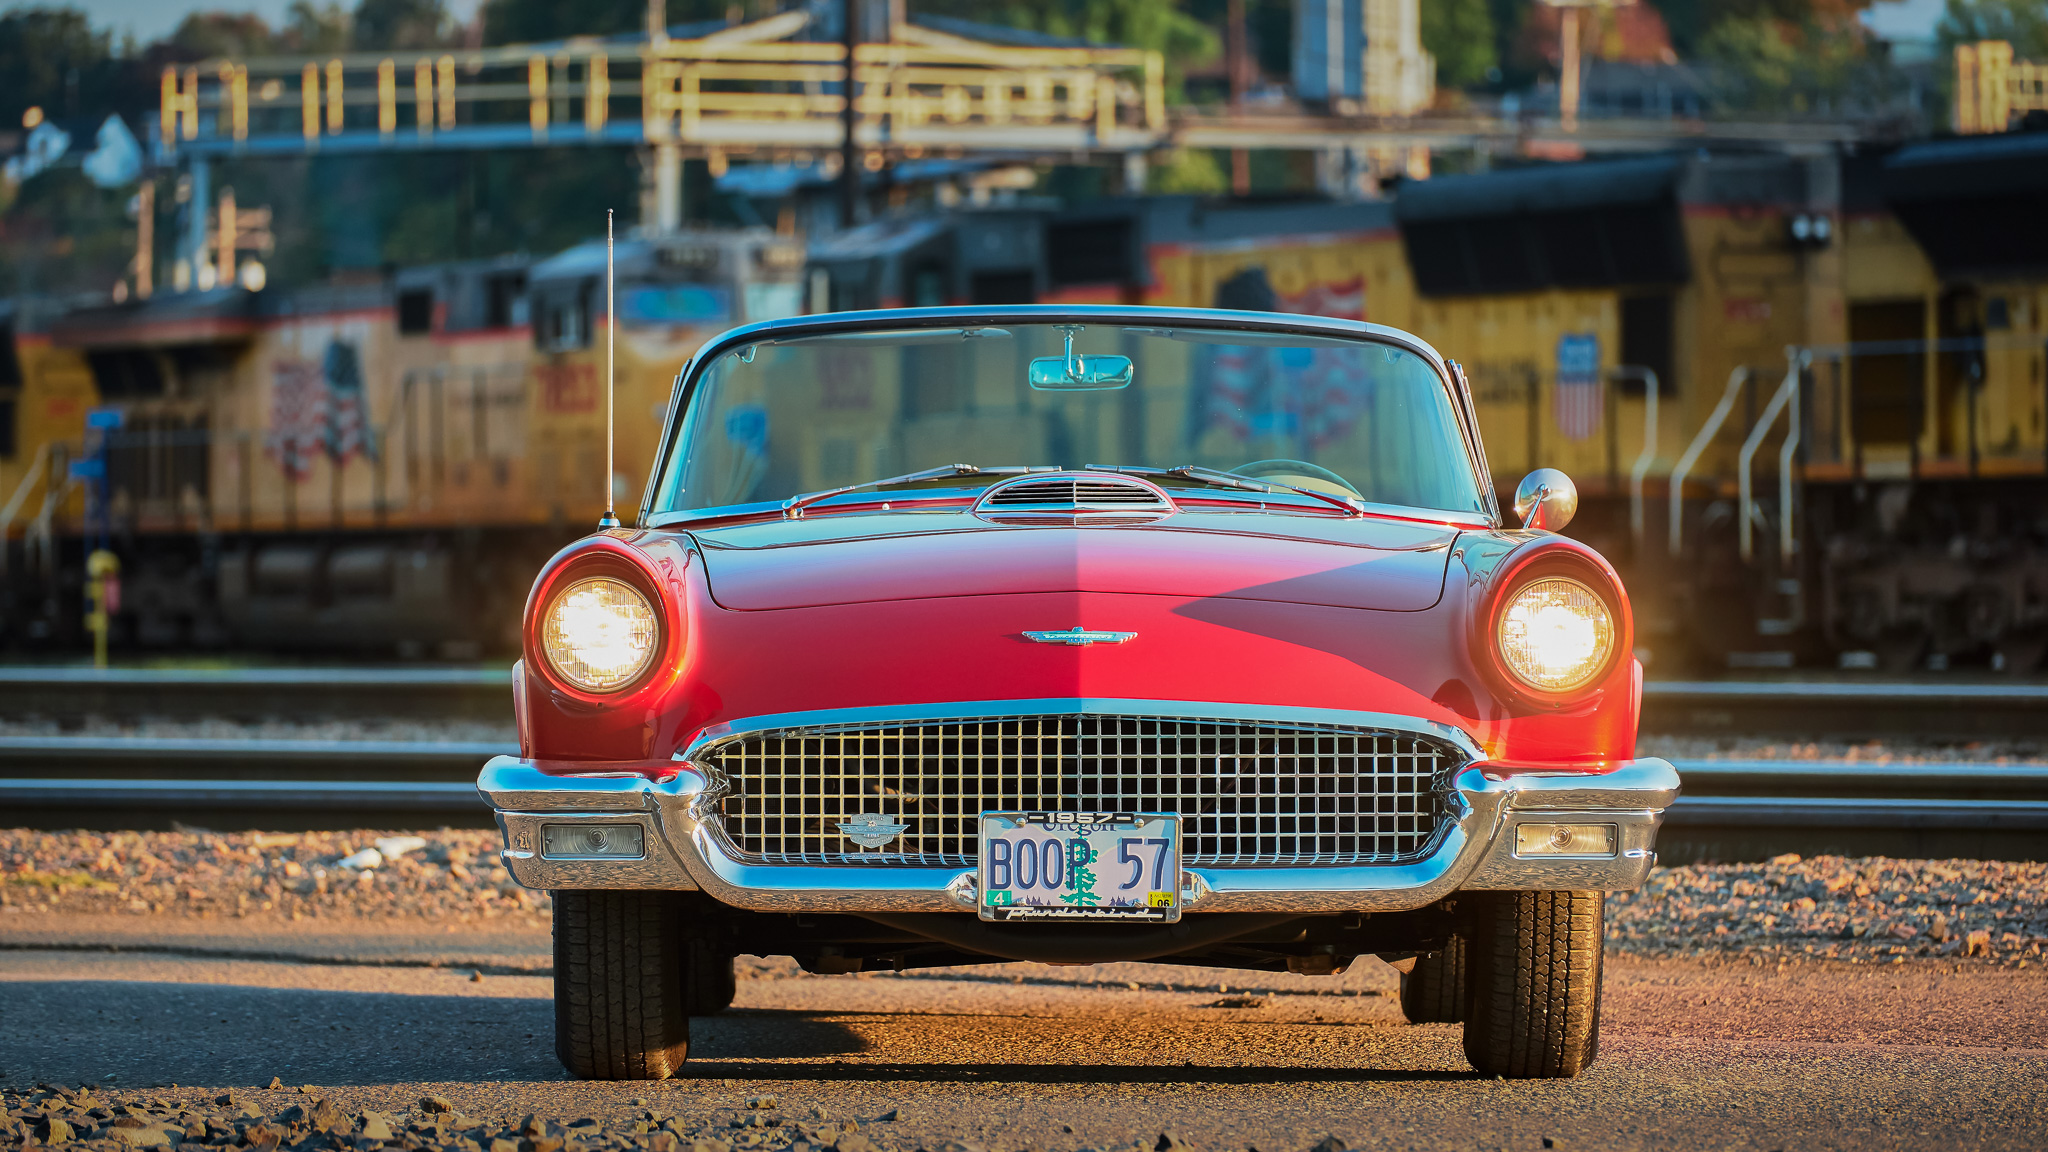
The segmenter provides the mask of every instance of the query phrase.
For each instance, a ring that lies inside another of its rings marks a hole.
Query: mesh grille
[[[981,504],[984,508],[997,509],[1096,506],[1135,507],[1163,509],[1167,506],[1157,493],[1142,485],[1114,479],[1071,477],[1058,477],[1048,479],[1019,481],[1003,485],[990,492]]]
[[[1358,728],[1305,728],[1225,721],[1063,715],[1001,718],[754,736],[724,744],[702,758],[722,774],[731,788],[721,804],[727,835],[742,855],[766,863],[880,863],[963,867],[975,863],[978,814],[990,810],[1167,811],[1181,814],[1185,859],[1201,865],[1398,863],[1426,855],[1445,812],[1444,795],[1450,773],[1463,759],[1454,749],[1407,733]],[[863,850],[839,833],[838,824],[865,813],[909,828],[883,850]]]

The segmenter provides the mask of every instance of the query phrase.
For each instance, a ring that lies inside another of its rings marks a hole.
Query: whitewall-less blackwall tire
[[[1452,936],[1440,952],[1417,957],[1411,971],[1402,974],[1400,980],[1400,1004],[1406,1018],[1412,1023],[1458,1023],[1466,1019],[1468,946],[1464,936]]]
[[[558,891],[553,893],[555,997],[557,1052],[564,1067],[578,1078],[605,1080],[659,1080],[678,1074],[688,1053],[688,989],[689,950],[685,942],[682,911],[676,893],[636,891]]]
[[[1467,1059],[1481,1074],[1511,1078],[1570,1078],[1591,1067],[1597,1055],[1604,935],[1604,893],[1596,891],[1563,892],[1489,892],[1468,894],[1472,929],[1467,965],[1469,988],[1464,1043]]]

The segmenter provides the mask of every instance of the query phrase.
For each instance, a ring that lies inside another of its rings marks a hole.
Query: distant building
[[[1435,59],[1421,47],[1418,0],[1300,0],[1296,8],[1293,53],[1293,77],[1297,97],[1305,104],[1325,107],[1337,114],[1405,115],[1429,108],[1435,93]]]

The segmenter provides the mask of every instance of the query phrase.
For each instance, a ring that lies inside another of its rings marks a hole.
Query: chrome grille
[[[717,746],[701,756],[728,784],[721,808],[727,837],[745,858],[768,863],[878,863],[965,867],[976,860],[978,814],[997,810],[1170,811],[1181,815],[1185,860],[1201,865],[1398,863],[1426,855],[1445,816],[1448,779],[1463,758],[1453,747],[1410,733],[1377,729],[1151,717],[1051,715],[990,718],[896,726],[880,725],[747,736]],[[838,824],[865,813],[908,828],[881,850],[864,850],[841,834]]]

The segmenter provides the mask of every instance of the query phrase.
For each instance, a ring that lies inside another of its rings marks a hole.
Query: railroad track
[[[1645,681],[1640,730],[1647,734],[1772,736],[1812,740],[1859,740],[1905,737],[1924,739],[2048,738],[2048,684],[2028,682],[1872,681],[1849,679],[1785,681]]]
[[[158,739],[134,737],[0,737],[0,823],[43,827],[145,828],[197,824],[219,829],[449,825],[487,826],[491,816],[473,786],[483,760],[515,749],[497,744],[388,741]],[[1778,852],[2048,858],[2048,764],[1942,763],[1751,760],[1678,760],[1687,790],[1669,814],[1661,849],[1666,859],[1736,859]]]
[[[241,722],[388,719],[480,721],[511,724],[510,667],[329,667],[124,669],[74,667],[0,666],[0,714],[9,718],[40,717],[70,726],[97,717],[221,718]]]
[[[94,717],[219,717],[237,721],[385,719],[511,721],[509,667],[346,667],[98,670],[74,667],[0,666],[0,717],[41,717],[72,727]],[[1835,740],[1910,736],[1923,739],[2048,738],[2048,682],[1883,681],[1840,678],[1827,680],[1647,681],[1644,690],[1642,731],[1655,734],[1753,735]]]

